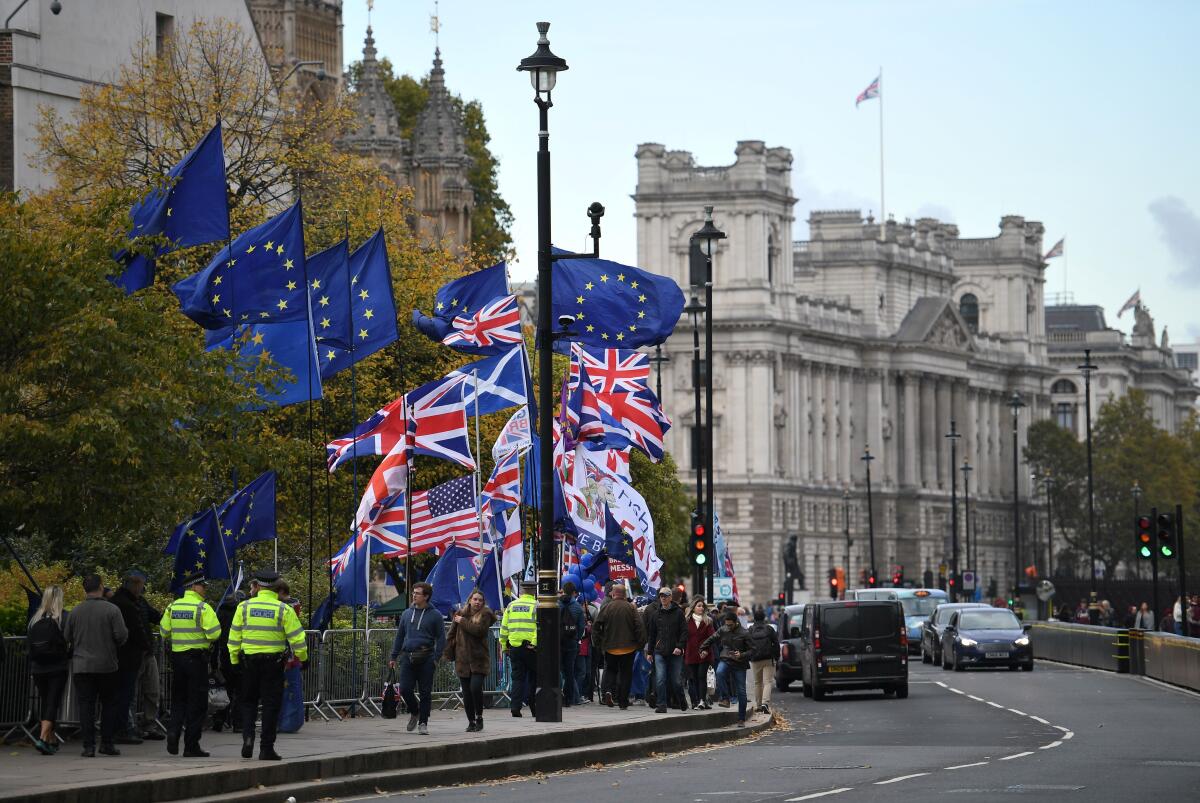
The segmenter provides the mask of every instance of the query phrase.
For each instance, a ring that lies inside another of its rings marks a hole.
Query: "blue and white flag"
[[[463,400],[469,415],[494,413],[516,406],[525,407],[528,401],[528,386],[525,364],[525,354],[523,346],[517,345],[500,354],[470,363],[450,372],[451,376],[460,375],[468,378],[464,388]]]

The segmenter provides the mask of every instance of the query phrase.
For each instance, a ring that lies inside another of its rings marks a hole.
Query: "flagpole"
[[[324,474],[325,497],[326,533],[327,551],[329,555],[329,560],[326,564],[326,571],[328,584],[327,597],[330,607],[330,614],[332,618],[333,604],[332,598],[333,592],[332,560],[333,556],[332,541],[332,481],[330,472],[325,469]],[[330,417],[328,401],[323,394],[321,412],[321,423],[324,440],[329,443],[329,421]],[[315,607],[312,602],[313,589],[312,584],[312,558],[310,554],[310,584],[309,593],[310,597],[309,622],[310,629],[312,629]]]
[[[405,425],[405,442],[406,458],[408,465],[406,470],[405,505],[405,537],[406,541],[405,564],[405,585],[404,594],[408,599],[413,580],[413,574],[411,544],[412,540],[411,531],[411,501],[415,475],[415,449],[409,449],[408,438],[408,424],[411,420],[411,410],[406,394],[404,399]]]
[[[481,446],[480,439],[479,406],[478,369],[472,370],[474,410],[475,436],[476,454],[475,458],[476,466],[474,473],[474,486],[478,531],[479,553],[482,558],[483,555],[484,527],[483,528],[482,499],[480,493],[480,486]]]
[[[343,217],[343,234],[346,241],[347,253],[346,275],[347,293],[347,312],[350,329],[349,347],[351,366],[351,428],[358,426],[357,407],[357,387],[356,366],[354,358],[354,353],[352,292],[349,264],[349,210],[341,210]],[[351,520],[353,523],[355,507],[358,499],[357,464],[357,456],[352,461],[352,477]],[[331,596],[333,589],[333,580],[331,571],[329,579]],[[329,547],[332,561],[332,540],[330,540]],[[350,529],[351,533],[355,532],[353,524]],[[351,605],[352,611],[357,610]]]
[[[885,197],[884,146],[883,109],[882,76],[882,66],[880,66],[878,77],[879,123],[880,181],[880,201],[881,223],[881,231],[886,237],[886,222],[887,224]]]

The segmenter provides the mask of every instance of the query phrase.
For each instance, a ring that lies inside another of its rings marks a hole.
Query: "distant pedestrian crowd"
[[[1081,598],[1073,611],[1066,602],[1057,610],[1056,618],[1060,621],[1114,627],[1160,631],[1185,636],[1185,621],[1188,626],[1187,634],[1194,636],[1200,635],[1200,594],[1191,594],[1185,602],[1183,597],[1177,597],[1172,607],[1164,611],[1160,619],[1155,620],[1155,613],[1149,602],[1144,601],[1139,605],[1131,605],[1122,614],[1107,600],[1098,600],[1094,602]]]

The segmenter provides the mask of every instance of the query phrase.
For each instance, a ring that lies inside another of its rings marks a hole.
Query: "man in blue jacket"
[[[428,735],[428,720],[431,708],[432,689],[435,667],[445,648],[445,627],[443,615],[429,604],[433,590],[429,583],[420,582],[413,584],[410,607],[402,614],[392,649],[389,667],[394,668],[399,661],[399,690],[410,716],[407,726],[408,731],[418,730],[420,735]],[[414,687],[418,690],[420,700],[414,693]]]
[[[581,701],[575,670],[576,661],[578,656],[580,639],[587,628],[582,608],[576,598],[576,589],[573,582],[567,581],[562,585],[562,595],[560,599],[560,619],[562,632],[561,643],[561,658],[560,671],[562,675],[563,702],[564,706],[580,705]]]

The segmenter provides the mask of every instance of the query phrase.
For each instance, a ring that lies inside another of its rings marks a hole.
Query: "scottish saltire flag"
[[[494,468],[483,489],[482,494],[492,514],[497,515],[508,509],[515,507],[520,504],[520,485],[519,466],[520,452],[512,451],[495,464]]]
[[[879,98],[881,94],[881,75],[876,77],[856,98],[856,109],[864,100]]]
[[[525,559],[523,539],[520,524],[519,510],[513,509],[496,521],[502,522],[503,529],[498,533],[501,537],[502,550],[501,569],[501,576],[506,579],[523,572]]]
[[[276,471],[267,471],[228,498],[219,508],[217,514],[227,552],[232,556],[233,551],[247,544],[276,538]]]
[[[466,378],[463,398],[466,412],[470,415],[494,413],[516,406],[526,407],[528,399],[524,346],[513,346],[500,354],[470,363],[450,372],[449,376],[462,376]]]
[[[495,462],[499,462],[503,457],[513,452],[523,453],[529,449],[531,444],[531,429],[528,407],[522,406],[515,411],[503,427],[492,448],[492,455]]]
[[[1059,240],[1043,257],[1043,261],[1063,256],[1064,255],[1065,241],[1065,237]]]
[[[405,397],[401,396],[379,410],[368,419],[354,428],[351,432],[336,439],[327,444],[327,464],[331,473],[343,463],[364,455],[386,455],[404,438],[407,428],[407,422],[405,414]]]
[[[307,320],[302,319],[277,323],[245,324],[206,332],[206,351],[221,348],[236,352],[241,363],[247,371],[253,371],[258,363],[267,362],[288,372],[269,385],[255,384],[255,392],[264,402],[282,406],[322,398],[323,390],[312,333]],[[266,403],[256,409],[265,409]]]
[[[210,579],[230,579],[228,560],[215,509],[209,508],[180,525],[180,536],[174,556],[172,591],[179,592],[187,578],[196,574],[201,574]]]
[[[410,432],[406,432],[404,437],[399,439],[376,468],[366,486],[354,519],[354,529],[360,532],[372,523],[380,508],[388,506],[389,499],[407,489],[408,469],[411,463],[412,445],[412,437]]]
[[[301,206],[298,202],[282,213],[240,235],[231,245],[222,249],[206,268],[174,284],[171,289],[179,299],[183,313],[205,329],[218,329],[237,324],[307,320],[309,315],[308,298],[305,286],[305,258]]]
[[[399,339],[390,268],[384,232],[380,229],[349,255],[347,261],[333,264],[330,270],[315,271],[310,264],[310,292],[322,379],[327,379],[370,356]],[[329,338],[321,338],[328,331]]]
[[[572,344],[571,381],[577,381],[580,365],[585,367],[596,391],[604,393],[621,392],[634,392],[648,387],[649,367],[648,355],[632,350],[614,348],[590,351],[578,344]]]
[[[617,424],[621,430],[617,434],[627,433],[628,443],[643,452],[654,462],[660,461],[664,453],[664,436],[673,424],[663,411],[656,396],[647,388],[634,393],[597,394],[597,400],[602,413]],[[614,438],[608,437],[609,446],[619,447]]]
[[[565,315],[573,316],[576,321],[572,328],[575,333],[570,339],[594,348],[631,348],[665,342],[680,318],[684,304],[683,292],[672,279],[637,268],[602,259],[565,259],[554,262],[552,316],[556,321]],[[569,341],[557,340],[560,348]]]
[[[474,353],[494,353],[513,345],[523,343],[518,306],[515,295],[506,295],[488,302],[472,314],[456,316],[451,322],[452,328],[442,339],[442,343],[453,348]]]
[[[452,374],[422,386],[406,394],[409,402],[410,426],[413,432],[413,445],[416,453],[448,460],[473,470],[476,466],[470,447],[466,422],[467,410],[465,401],[467,378],[460,374]]]
[[[436,291],[433,316],[426,316],[417,310],[413,310],[412,319],[414,326],[432,340],[439,342],[455,331],[454,320],[459,317],[468,318],[485,306],[509,295],[506,264],[502,262],[448,282]],[[462,351],[475,352],[477,348],[466,343],[460,343],[455,347]]]
[[[174,249],[229,239],[225,164],[223,155],[221,126],[219,121],[184,158],[169,171],[162,186],[155,188],[131,208],[132,227],[128,238],[164,235],[172,244],[158,249],[159,256]],[[125,267],[123,273],[113,281],[129,295],[154,283],[155,263],[152,258],[122,250],[115,258]]]
[[[473,553],[457,545],[451,545],[442,555],[432,569],[426,579],[434,588],[430,602],[433,607],[445,615],[449,615],[464,604],[476,586],[477,574]]]

